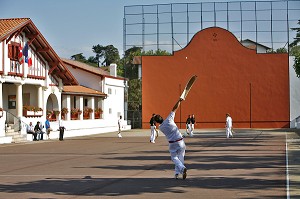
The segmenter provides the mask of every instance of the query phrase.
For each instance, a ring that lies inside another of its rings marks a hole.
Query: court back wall
[[[224,128],[225,120],[225,114],[230,113],[232,117],[235,128],[278,128],[289,127],[289,88],[288,53],[277,54],[271,53],[256,54],[256,50],[249,49],[241,45],[234,35],[226,30],[214,27],[203,30],[197,33],[186,47],[170,56],[142,56],[142,116],[143,128],[149,128],[149,121],[152,113],[160,114],[165,118],[168,116],[172,108],[178,99],[186,83],[191,76],[196,74],[198,78],[191,91],[176,113],[175,121],[180,128],[184,128],[185,121],[189,114],[195,114],[197,123],[195,128]]]

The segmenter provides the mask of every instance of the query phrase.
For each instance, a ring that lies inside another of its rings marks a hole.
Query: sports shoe
[[[120,134],[117,135],[119,136],[117,137],[122,138],[122,135]]]
[[[183,175],[182,173],[183,177],[183,180],[186,179],[187,175],[187,169],[185,167],[183,170]]]
[[[175,174],[175,178],[176,180],[179,179],[179,174]]]

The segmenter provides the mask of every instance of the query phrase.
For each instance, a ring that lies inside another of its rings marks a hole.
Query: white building
[[[117,77],[115,75],[87,72],[87,70],[74,70],[75,66],[68,67],[59,57],[46,40],[37,28],[29,18],[16,18],[12,19],[0,19],[0,125],[0,143],[18,142],[24,140],[33,138],[26,134],[26,126],[30,121],[34,124],[38,121],[44,123],[47,115],[51,115],[51,125],[54,130],[58,128],[58,120],[63,118],[66,129],[65,137],[85,135],[105,132],[116,131],[118,116],[124,114],[124,95],[125,79]],[[83,111],[86,106],[93,110],[100,108],[103,110],[102,117],[97,119],[94,113],[90,113],[86,118],[83,113],[78,116],[75,121],[71,119],[71,109],[75,108]],[[58,138],[58,132],[56,131],[51,133],[51,138]],[[65,115],[60,112],[62,108],[66,108],[70,111]]]

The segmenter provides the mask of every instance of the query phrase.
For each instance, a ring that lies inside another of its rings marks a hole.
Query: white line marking
[[[286,134],[286,188],[287,194],[286,192],[287,199],[290,199],[289,186],[289,170],[288,155],[288,149],[287,136],[287,132]]]

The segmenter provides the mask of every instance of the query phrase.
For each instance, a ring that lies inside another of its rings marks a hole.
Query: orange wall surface
[[[166,118],[179,97],[189,78],[193,75],[197,75],[198,78],[189,94],[176,113],[175,120],[179,128],[185,128],[185,123],[186,119],[189,114],[195,114],[197,124],[194,128],[224,128],[225,122],[225,113],[230,113],[233,120],[233,128],[278,128],[289,127],[289,87],[288,64],[288,53],[276,54],[257,54],[256,50],[252,50],[242,46],[232,33],[220,28],[208,28],[197,33],[185,48],[176,52],[171,56],[142,56],[142,116],[143,128],[149,128],[149,123],[152,113],[160,114],[164,118]]]

